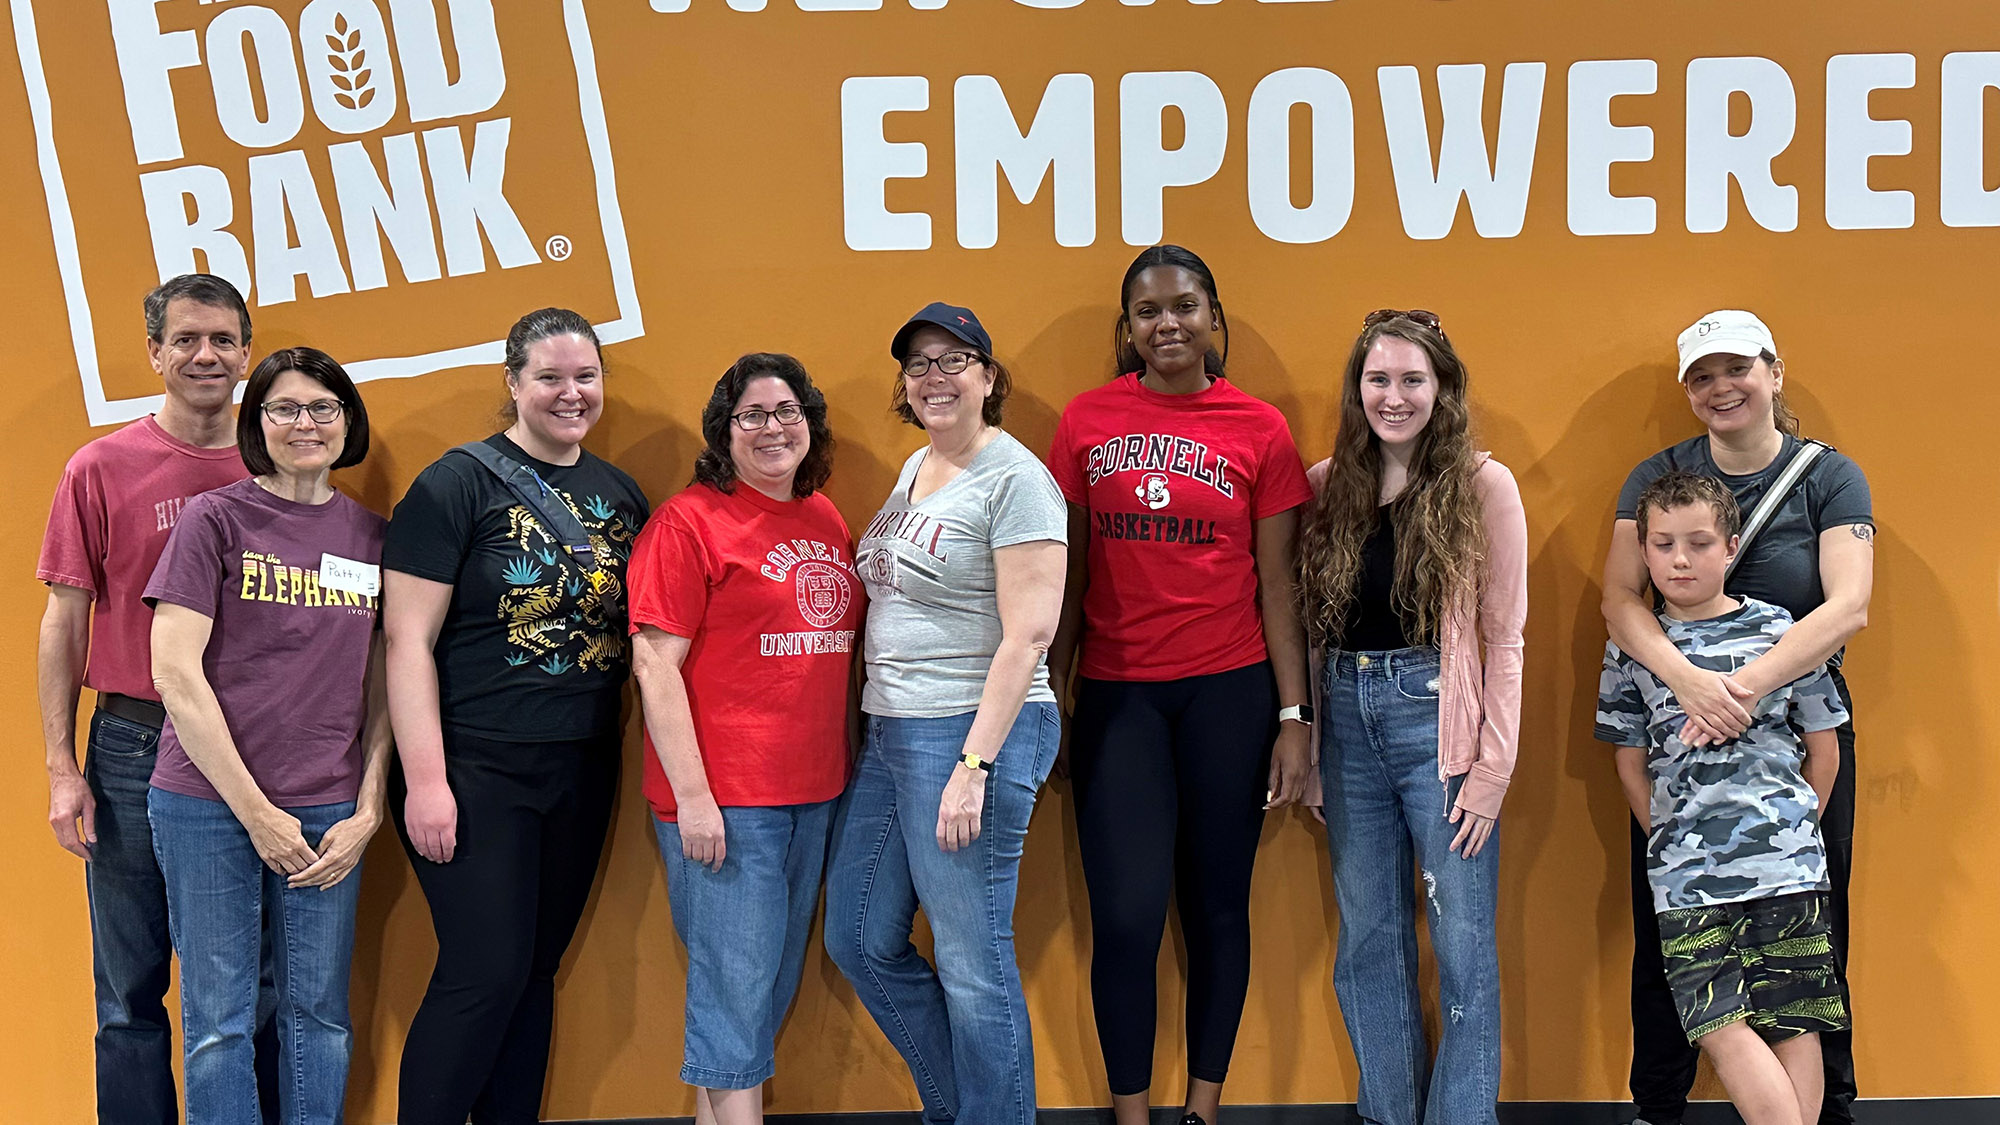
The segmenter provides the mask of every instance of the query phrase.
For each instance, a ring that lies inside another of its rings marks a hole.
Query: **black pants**
[[[397,771],[390,806],[430,908],[438,945],[437,964],[409,1031],[401,1062],[398,1121],[403,1125],[464,1125],[469,1114],[476,1125],[515,1125],[539,1121],[552,1030],[555,973],[583,912],[599,862],[619,773],[618,735],[582,741],[526,744],[502,743],[446,731],[446,771],[458,808],[455,858],[445,864],[431,863],[412,850],[403,816],[405,789]]]
[[[1187,1027],[1189,1072],[1193,1078],[1221,1083],[1228,1068],[1246,994],[1250,964],[1249,891],[1266,799],[1270,753],[1276,734],[1276,687],[1268,661],[1236,670],[1172,681],[1138,683],[1080,680],[1071,742],[1078,839],[1090,903],[1094,939],[1091,972],[1094,1012],[1112,1094],[1139,1094],[1150,1087],[1156,1020],[1156,966],[1170,892],[1176,896],[1188,963]]]
[[[1631,822],[1631,883],[1635,943],[1632,967],[1631,1010],[1634,1048],[1629,1084],[1641,1117],[1653,1125],[1680,1125],[1695,1076],[1700,1051],[1688,1043],[1666,980],[1657,920],[1645,871],[1646,838],[1636,821]],[[1843,982],[1847,979],[1849,924],[1849,891],[1855,817],[1855,735],[1852,719],[1837,730],[1840,753],[1839,773],[1820,822],[1831,886],[1828,900],[1834,952]],[[1826,1082],[1820,1125],[1848,1125],[1854,1120],[1852,1106],[1857,1095],[1850,1030],[1820,1035]],[[1852,700],[1842,676],[1833,673],[1843,704],[1852,716]],[[1852,1018],[1851,989],[1848,995],[1849,1013]]]

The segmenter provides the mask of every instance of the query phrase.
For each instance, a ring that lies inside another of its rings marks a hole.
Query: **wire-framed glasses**
[[[288,425],[296,423],[302,413],[309,417],[317,424],[330,424],[343,416],[346,407],[339,400],[323,399],[303,404],[287,400],[262,404],[263,413],[275,424]]]

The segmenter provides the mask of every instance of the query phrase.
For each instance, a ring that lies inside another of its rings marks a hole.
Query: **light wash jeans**
[[[683,1082],[710,1089],[739,1090],[757,1086],[775,1074],[775,1037],[799,985],[820,887],[835,801],[797,805],[723,808],[725,859],[718,871],[684,857],[678,822],[652,820],[665,869],[674,928],[688,954],[684,1024]]]
[[[1498,862],[1498,831],[1470,861],[1449,850],[1458,828],[1447,819],[1462,779],[1438,780],[1439,653],[1431,647],[1383,653],[1329,652],[1325,674],[1320,761],[1331,861],[1340,918],[1333,981],[1360,1072],[1359,1113],[1370,1125],[1495,1125],[1500,1055],[1499,969],[1495,939]],[[1421,905],[1439,967],[1441,1032],[1433,1067],[1420,1013],[1415,928],[1419,877],[1424,889]]]
[[[991,767],[979,838],[953,854],[941,850],[934,836],[941,796],[960,760],[974,714],[916,719],[867,716],[862,758],[836,819],[829,864],[825,942],[830,955],[911,1070],[928,1122],[964,1125],[1034,1125],[1036,1106],[1031,1030],[1015,956],[1013,923],[1019,863],[1036,794],[1053,765],[1060,739],[1059,719],[1052,703],[1026,703]],[[922,905],[934,936],[935,969],[910,942],[915,910]]]
[[[174,948],[180,958],[187,1120],[200,1125],[260,1125],[262,1114],[254,1069],[253,1035],[256,1024],[262,944],[262,921],[268,901],[280,1055],[277,1119],[285,1125],[337,1125],[342,1119],[352,1039],[348,1005],[349,974],[360,885],[359,867],[333,888],[292,888],[259,858],[248,834],[225,803],[152,788],[147,797],[153,844],[164,879]],[[306,842],[316,847],[329,827],[355,813],[354,801],[285,809],[299,819]]]

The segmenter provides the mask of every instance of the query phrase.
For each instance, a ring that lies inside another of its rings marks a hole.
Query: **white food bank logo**
[[[158,408],[159,395],[115,396],[99,366],[100,340],[126,351],[133,325],[122,313],[156,280],[199,269],[227,277],[258,311],[336,299],[329,307],[277,318],[346,337],[327,340],[357,380],[403,377],[502,358],[497,328],[522,308],[568,303],[592,315],[606,344],[643,332],[616,189],[592,43],[581,0],[511,0],[501,19],[492,0],[318,0],[284,6],[187,0],[108,0],[110,40],[79,41],[66,0],[42,0],[49,45],[37,30],[35,0],[10,0],[86,405],[92,425],[131,420]],[[64,94],[83,104],[115,75],[121,86],[138,191],[115,189],[124,141],[71,126]],[[476,282],[477,324],[452,325],[406,315],[412,297],[433,308],[456,292],[450,280],[489,272],[525,271],[504,288],[506,307],[492,307],[493,281]],[[531,199],[539,176],[508,179],[510,144],[567,181],[555,204]],[[519,66],[512,99],[502,28],[516,41],[536,44],[535,67]],[[558,25],[575,70],[574,103],[547,43]],[[143,278],[137,246],[99,249],[128,228],[151,255]],[[92,307],[117,310],[99,337]],[[528,270],[575,257],[577,266]],[[72,194],[65,166],[83,188]],[[78,61],[76,51],[108,54]],[[588,176],[595,191],[574,190]]]

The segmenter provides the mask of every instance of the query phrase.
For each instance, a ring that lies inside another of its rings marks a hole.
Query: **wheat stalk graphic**
[[[372,101],[376,92],[370,83],[371,70],[364,68],[366,51],[361,48],[362,31],[358,28],[349,30],[345,16],[336,16],[333,26],[334,34],[325,36],[330,53],[327,60],[333,69],[332,82],[339,90],[333,95],[338,104],[349,109],[365,109]]]

